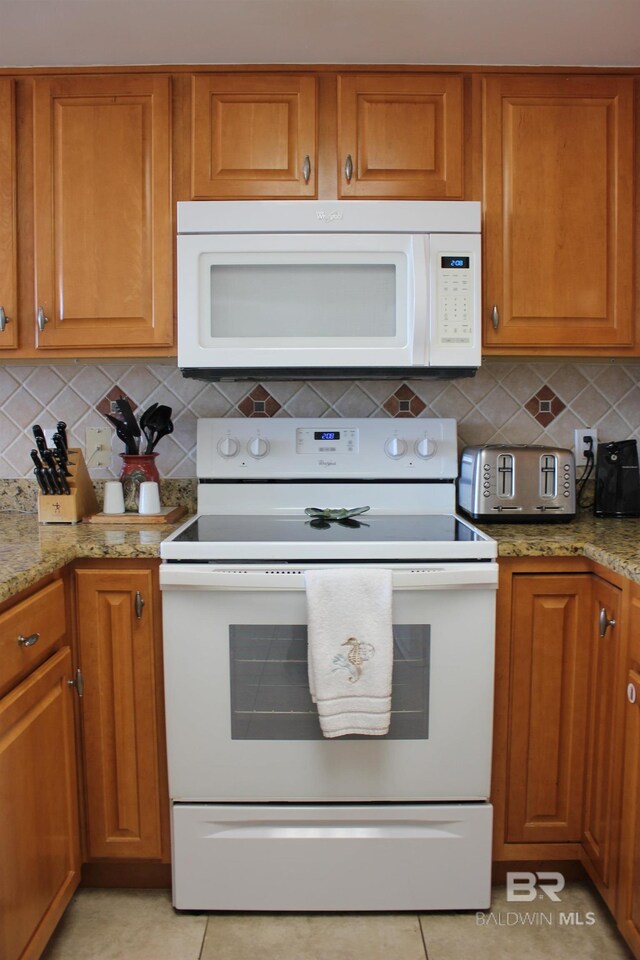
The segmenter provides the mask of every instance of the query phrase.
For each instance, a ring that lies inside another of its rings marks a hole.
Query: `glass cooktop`
[[[484,535],[455,516],[449,515],[374,515],[364,514],[358,517],[342,521],[315,520],[305,516],[232,516],[204,515],[195,519],[173,538],[174,543],[190,544],[247,543],[328,543],[341,544],[383,542],[391,544],[398,541],[417,543],[424,542],[466,543],[484,541]]]

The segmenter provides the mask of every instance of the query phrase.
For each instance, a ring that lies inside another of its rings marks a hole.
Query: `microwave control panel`
[[[473,311],[472,258],[470,253],[440,254],[437,274],[438,292],[437,290],[439,342],[444,345],[454,345],[471,346],[473,342]]]
[[[481,278],[480,274],[481,254],[481,241],[479,235],[465,234],[430,235],[431,323],[430,352],[430,362],[432,366],[480,363],[481,339]]]

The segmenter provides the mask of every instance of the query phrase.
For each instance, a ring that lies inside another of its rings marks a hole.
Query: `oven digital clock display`
[[[337,454],[344,455],[358,453],[358,428],[342,427],[338,429],[296,428],[296,450],[297,454],[320,455],[324,456]]]

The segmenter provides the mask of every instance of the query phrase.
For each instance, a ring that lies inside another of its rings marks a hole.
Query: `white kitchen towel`
[[[305,574],[308,620],[308,666],[310,691],[318,710],[321,728],[325,737],[331,738],[350,734],[383,735],[388,732],[390,720],[393,654],[392,605],[392,573],[389,569],[344,567],[307,570]]]

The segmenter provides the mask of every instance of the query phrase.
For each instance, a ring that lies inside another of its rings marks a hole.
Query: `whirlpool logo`
[[[327,211],[316,211],[316,217],[319,221],[328,222],[332,222],[344,219],[343,218],[343,214],[338,211],[325,212]]]

